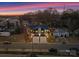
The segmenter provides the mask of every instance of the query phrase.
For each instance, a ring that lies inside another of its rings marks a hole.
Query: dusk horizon
[[[0,15],[5,15],[9,16],[14,15],[21,15],[26,14],[26,13],[35,11],[39,10],[43,10],[51,7],[51,8],[55,8],[58,12],[59,10],[60,12],[64,10],[64,7],[68,9],[74,9],[75,10],[79,9],[78,5],[79,7],[79,3],[77,2],[78,3],[74,2],[0,2]]]

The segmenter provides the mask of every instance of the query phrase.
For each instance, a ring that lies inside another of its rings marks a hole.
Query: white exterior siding
[[[54,36],[61,36],[61,34],[59,33],[53,33]]]
[[[0,36],[10,36],[10,32],[0,32]]]
[[[64,36],[69,37],[69,32],[62,30],[64,29],[59,30],[61,29],[56,29],[53,33],[54,36],[57,37],[62,37],[60,36],[66,37]]]

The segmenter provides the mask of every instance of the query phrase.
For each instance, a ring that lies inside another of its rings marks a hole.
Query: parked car
[[[51,54],[57,55],[57,49],[53,48],[50,48],[49,51],[50,55]]]
[[[70,48],[70,52],[71,50],[70,55],[75,56],[79,55],[78,54],[79,49],[77,48]]]
[[[59,49],[58,51],[58,55],[65,56],[70,56],[70,50],[68,49]]]
[[[33,53],[29,56],[32,57],[37,57],[37,54]]]

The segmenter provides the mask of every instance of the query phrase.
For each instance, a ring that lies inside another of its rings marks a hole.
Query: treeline
[[[37,22],[39,24],[40,23],[48,25],[50,27],[55,27],[59,28],[57,27],[63,28],[67,28],[71,31],[75,31],[74,30],[79,28],[79,10],[68,9],[63,11],[62,13],[58,12],[55,8],[49,8],[45,10],[40,10],[33,12],[23,15],[20,19],[24,20],[28,20],[29,22],[29,20],[33,22]]]

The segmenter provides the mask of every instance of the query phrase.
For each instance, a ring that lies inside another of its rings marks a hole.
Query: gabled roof
[[[54,32],[68,32],[68,30],[66,29],[61,28],[57,28],[57,30],[56,28]]]
[[[48,29],[48,26],[46,25],[32,25],[31,28],[34,29],[42,28],[43,29]]]

